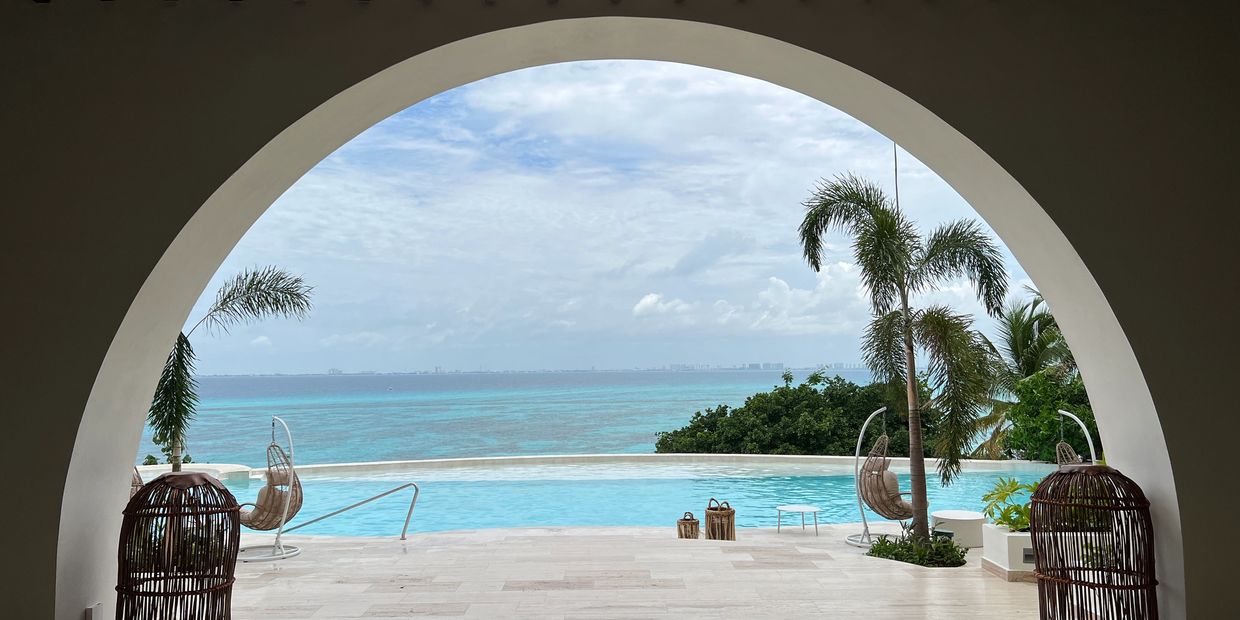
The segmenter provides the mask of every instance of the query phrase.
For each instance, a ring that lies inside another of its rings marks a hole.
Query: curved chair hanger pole
[[[272,443],[275,443],[276,425],[277,421],[283,428],[288,444],[288,461],[290,472],[295,472],[295,455],[292,435],[288,426],[279,416],[272,416]],[[282,510],[281,520],[273,546],[277,550],[283,551],[283,546],[281,540],[282,534],[286,523],[288,519],[288,512],[293,493],[285,494]]]
[[[860,453],[865,435],[869,425],[874,418],[888,409],[884,406],[870,414],[863,424],[856,444],[854,466],[854,482],[859,512],[863,526],[862,534],[851,535],[846,538],[846,542],[855,546],[869,546],[871,540],[861,494],[860,481]]]
[[[1078,424],[1082,430],[1087,440],[1089,449],[1091,462],[1097,465],[1097,458],[1091,433],[1081,419],[1075,415],[1065,410],[1058,410],[1058,413],[1063,416],[1070,418]]]

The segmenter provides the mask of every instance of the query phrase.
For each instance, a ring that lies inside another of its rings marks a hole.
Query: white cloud
[[[748,297],[734,300],[718,299],[708,304],[667,297],[658,293],[648,293],[631,309],[634,316],[679,315],[684,323],[702,322],[761,333],[779,333],[801,335],[824,334],[843,334],[857,332],[868,320],[868,301],[855,266],[846,262],[828,263],[817,276],[813,288],[799,288],[776,276],[768,276],[764,288],[749,293]]]
[[[716,324],[723,325],[727,325],[731,323],[741,315],[741,310],[727,301],[722,299],[715,301],[712,305],[712,309],[714,313],[713,319]]]
[[[808,289],[795,288],[780,278],[772,276],[766,288],[758,293],[751,328],[796,334],[855,333],[866,323],[868,309],[857,272],[850,263],[827,264],[819,274],[815,287]]]
[[[658,293],[649,293],[641,298],[632,308],[632,315],[637,316],[668,314],[683,314],[692,310],[693,306],[679,299],[668,299]]]
[[[252,346],[257,346],[270,347],[272,343],[268,336],[263,335],[252,339],[249,344]]]
[[[342,358],[356,360],[355,367],[400,370],[443,366],[475,369],[482,354],[496,368],[564,367],[589,337],[587,368],[663,364],[710,341],[721,355],[802,363],[857,360],[856,338],[869,313],[855,275],[844,266],[852,260],[849,239],[835,233],[826,238],[828,268],[817,276],[803,263],[796,234],[804,199],[818,178],[850,170],[889,185],[890,141],[821,102],[758,80],[686,65],[632,61],[602,61],[545,66],[496,76],[422,102],[372,127],[306,174],[256,223],[224,263],[220,277],[259,263],[291,268],[316,286],[315,311],[307,321],[260,328],[282,342],[270,359],[254,360],[229,347],[227,337],[202,341],[203,372],[302,371],[346,366]],[[950,187],[909,156],[901,156],[901,198],[910,216],[928,227],[938,221],[976,215]],[[977,307],[967,286],[936,294],[965,310]],[[240,339],[265,335],[246,327],[233,334]],[[1025,277],[1013,259],[1008,261],[1015,278]]]

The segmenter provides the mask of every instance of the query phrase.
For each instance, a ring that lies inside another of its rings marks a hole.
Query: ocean
[[[657,371],[258,376],[200,377],[200,405],[187,439],[187,451],[197,462],[236,463],[253,466],[265,465],[265,448],[271,437],[271,415],[279,415],[292,428],[297,462],[302,464],[512,455],[653,452],[657,432],[673,430],[687,424],[694,412],[721,404],[740,406],[746,397],[782,383],[779,371]],[[135,461],[150,453],[163,458],[146,428]],[[869,382],[869,371],[832,371],[857,383]],[[808,372],[793,371],[798,383]]]

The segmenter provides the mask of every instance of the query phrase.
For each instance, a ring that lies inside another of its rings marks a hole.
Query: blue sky
[[[800,256],[795,232],[814,181],[850,170],[891,187],[891,142],[876,131],[821,102],[759,80],[686,65],[640,61],[600,61],[551,65],[500,75],[447,92],[402,111],[356,137],[311,170],[265,213],[230,254],[189,317],[196,322],[222,278],[248,266],[275,264],[300,274],[315,287],[315,310],[305,322],[271,321],[193,339],[204,374],[348,371],[474,370],[656,367],[674,363],[734,364],[772,360],[798,366],[858,360],[858,336],[870,316],[845,237],[830,238],[828,267],[815,275]],[[923,227],[978,214],[944,182],[901,150],[901,204]],[[956,282],[928,298],[981,314],[966,282]],[[1008,266],[1016,288],[1028,278],[1008,252]]]

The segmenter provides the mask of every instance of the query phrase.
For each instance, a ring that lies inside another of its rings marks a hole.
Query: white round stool
[[[982,547],[982,526],[986,517],[981,513],[962,510],[942,510],[931,513],[932,530],[941,527],[952,532],[952,539],[956,544],[968,548]]]
[[[809,513],[813,515],[813,519],[816,537],[818,533],[817,513],[821,510],[818,507],[810,505],[782,505],[777,507],[777,532],[780,531],[782,524],[782,512],[797,512],[801,513],[802,528],[805,529],[805,514]]]

